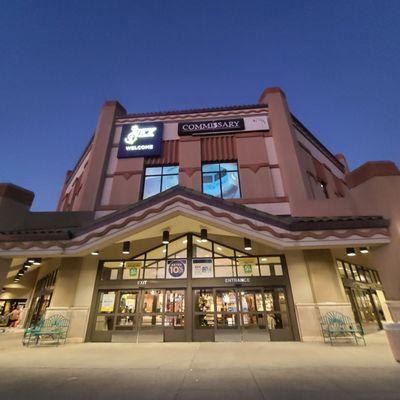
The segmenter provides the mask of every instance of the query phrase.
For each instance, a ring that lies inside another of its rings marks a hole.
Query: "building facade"
[[[361,324],[366,333],[381,329],[383,320],[400,320],[400,208],[397,198],[400,193],[400,170],[390,161],[369,162],[350,172],[343,155],[333,155],[290,111],[284,93],[278,88],[267,88],[254,105],[139,114],[129,114],[117,101],[106,102],[100,113],[96,130],[74,169],[67,173],[56,212],[30,212],[34,193],[12,184],[0,184],[0,314],[18,305],[24,305],[24,325],[28,326],[49,315],[62,314],[70,319],[69,341],[151,342],[157,341],[263,341],[322,340],[319,323],[321,315],[332,310],[342,312]]]

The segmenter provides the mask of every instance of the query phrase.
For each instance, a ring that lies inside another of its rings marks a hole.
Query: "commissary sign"
[[[124,125],[122,129],[120,143],[119,142],[118,158],[139,157],[152,157],[161,155],[162,149],[163,124],[159,122],[154,123],[141,123],[129,125]]]
[[[183,122],[178,124],[178,133],[180,136],[196,134],[197,133],[216,133],[220,132],[241,131],[245,130],[243,118],[234,118],[236,119],[219,120],[197,121],[191,121]]]

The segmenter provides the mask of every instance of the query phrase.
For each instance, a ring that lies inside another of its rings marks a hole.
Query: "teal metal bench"
[[[357,324],[349,317],[339,312],[331,311],[322,316],[320,322],[324,340],[325,344],[329,338],[331,345],[339,339],[347,338],[354,339],[357,345],[361,341],[366,345],[364,337],[364,333],[361,327]]]
[[[22,343],[27,346],[32,345],[30,344],[38,345],[41,343],[46,343],[59,345],[61,343],[65,344],[69,327],[69,320],[61,315],[60,314],[52,315],[52,316],[45,320],[41,319],[37,325],[32,327],[25,330]]]

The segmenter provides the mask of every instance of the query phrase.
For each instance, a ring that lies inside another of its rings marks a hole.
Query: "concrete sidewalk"
[[[97,343],[71,344],[58,347],[23,348],[20,342],[20,334],[0,334],[0,399],[49,399],[55,397],[59,399],[213,399],[299,399],[400,399],[400,365],[393,360],[383,331],[367,336],[367,347],[345,346],[334,347],[320,343],[277,342],[271,343],[190,343],[134,344]]]

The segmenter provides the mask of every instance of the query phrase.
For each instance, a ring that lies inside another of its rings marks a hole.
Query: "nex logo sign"
[[[141,157],[156,157],[162,155],[163,126],[163,123],[159,122],[154,122],[152,123],[140,123],[125,125],[122,128],[120,141],[119,143],[118,158]]]
[[[155,136],[155,133],[157,129],[157,127],[150,127],[140,128],[139,125],[132,125],[131,128],[130,132],[128,133],[124,139],[125,144],[129,145],[133,145],[139,138],[150,138]]]

